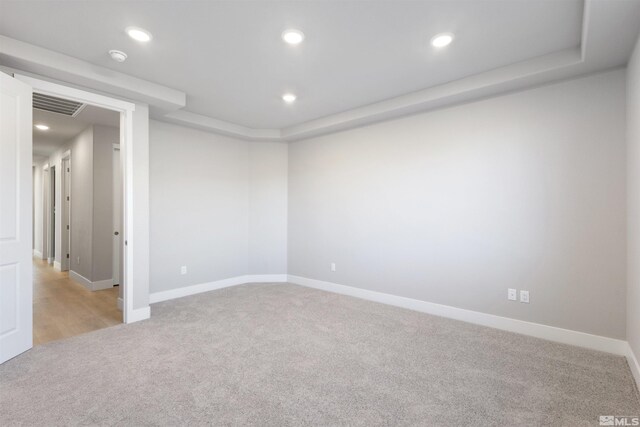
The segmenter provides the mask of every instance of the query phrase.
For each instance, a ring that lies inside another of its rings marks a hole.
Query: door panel
[[[30,86],[0,72],[0,364],[32,347],[32,178],[32,91]]]

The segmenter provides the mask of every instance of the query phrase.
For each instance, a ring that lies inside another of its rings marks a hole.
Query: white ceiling
[[[36,109],[33,109],[33,120],[34,124],[43,124],[47,125],[51,128],[46,131],[37,130],[34,126],[33,133],[33,155],[39,157],[47,157],[53,153],[59,148],[79,134],[90,125],[101,125],[119,127],[120,114],[114,111],[88,105],[74,118],[69,116]]]
[[[281,131],[261,134],[284,137],[307,123],[329,129],[340,113],[356,110],[375,118],[376,112],[361,109],[401,97],[504,69],[501,81],[514,80],[518,71],[525,76],[562,68],[563,73],[547,73],[544,78],[531,79],[530,85],[626,64],[640,25],[640,0],[561,0],[487,0],[479,1],[452,0],[446,1],[260,1],[62,2],[0,2],[0,34],[92,63],[100,77],[121,72],[186,93],[186,104],[166,118],[250,136],[252,130]],[[457,36],[451,47],[437,51],[428,44],[432,35],[448,30]],[[132,25],[145,28],[154,35],[151,43],[144,45],[129,39],[123,30]],[[282,42],[280,35],[285,28],[297,28],[305,32],[305,41],[295,48]],[[112,62],[106,51],[119,48],[130,56],[124,64]],[[9,54],[0,42],[0,63],[11,66],[24,66]],[[293,105],[285,105],[279,96],[290,90],[299,96]],[[530,64],[525,73],[519,64]],[[577,59],[568,56],[581,51]],[[587,40],[591,50],[586,58]]]

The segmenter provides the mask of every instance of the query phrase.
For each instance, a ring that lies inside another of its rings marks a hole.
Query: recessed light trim
[[[282,34],[282,39],[287,43],[292,45],[296,45],[301,43],[304,39],[305,37],[303,32],[299,30],[295,29],[287,29],[289,30],[285,30]]]
[[[447,46],[451,44],[453,41],[455,37],[453,33],[452,33],[446,32],[448,33],[440,33],[431,38],[431,45],[436,48],[442,48]]]
[[[113,60],[120,63],[124,62],[127,58],[127,54],[121,51],[117,50],[111,50],[110,49],[109,54]]]
[[[133,39],[137,41],[145,43],[151,41],[152,37],[151,33],[141,28],[137,27],[127,27],[125,30],[128,35]]]
[[[50,129],[49,126],[48,126],[44,124],[36,124],[35,126],[38,130],[45,131],[46,131]]]
[[[285,93],[282,97],[283,101],[284,101],[289,104],[294,102],[297,98],[295,94],[289,93]]]

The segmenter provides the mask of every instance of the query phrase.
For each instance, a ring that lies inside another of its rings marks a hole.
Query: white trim
[[[80,274],[70,269],[69,274],[69,278],[81,284],[86,288],[91,291],[95,291],[107,289],[113,288],[112,279],[102,280],[94,282],[91,281]]]
[[[304,286],[395,306],[430,314],[503,330],[513,332],[562,343],[620,355],[627,355],[628,342],[622,340],[601,336],[535,323],[473,311],[445,305],[377,292],[293,275],[288,275],[288,282]]]
[[[72,270],[69,270],[69,278],[81,284],[87,288],[87,289],[91,290],[91,281],[78,273]]]
[[[46,95],[56,96],[58,97],[62,95],[66,99],[82,103],[88,103],[92,105],[110,110],[121,111],[135,111],[135,104],[110,97],[93,93],[78,89],[27,76],[22,74],[14,73],[15,78],[28,84],[37,92]]]
[[[53,265],[54,261],[54,258],[50,257],[47,258],[47,262],[49,265]]]
[[[640,364],[630,344],[628,342],[627,345],[626,357],[633,376],[635,380],[638,390],[640,390]]]
[[[266,274],[264,275],[245,275],[209,282],[158,292],[150,293],[149,298],[150,304],[156,303],[201,293],[248,283],[266,283],[287,282],[287,274]]]
[[[41,251],[34,249],[33,250],[33,256],[39,259],[43,259],[43,255]]]
[[[123,309],[123,300],[120,296],[119,298],[118,296],[117,303],[118,310],[122,311]]]
[[[133,103],[48,81],[35,77],[14,73],[15,78],[28,84],[32,87],[34,92],[55,96],[112,110],[120,113],[120,134],[121,152],[125,159],[123,163],[123,197],[124,221],[122,225],[122,238],[125,242],[124,273],[122,280],[124,303],[124,309],[123,313],[124,323],[131,323],[129,316],[140,317],[133,314],[134,241],[138,233],[134,233],[133,157],[133,113],[136,107]],[[142,275],[142,279],[148,282],[148,269],[147,273],[138,273],[138,278]],[[140,241],[142,247],[148,246],[148,242]],[[148,252],[144,256],[148,260]],[[0,40],[4,39],[0,35]]]
[[[61,263],[57,261],[54,260],[53,265],[54,270],[59,272],[63,271],[61,269]]]
[[[146,306],[146,307],[135,309],[133,309],[129,315],[128,322],[126,323],[131,323],[148,319],[150,318],[150,306]]]
[[[94,291],[102,290],[106,289],[110,289],[114,287],[112,279],[105,279],[107,280],[102,280],[94,282],[92,282],[91,286],[91,290]]]

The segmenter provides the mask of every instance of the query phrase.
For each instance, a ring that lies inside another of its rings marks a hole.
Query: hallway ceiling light
[[[35,127],[40,130],[42,131],[46,131],[49,130],[49,126],[42,124],[36,124]]]
[[[287,93],[283,95],[282,98],[286,103],[292,103],[296,100],[297,96],[291,93]]]
[[[287,43],[292,45],[296,45],[301,43],[304,39],[304,35],[301,31],[294,29],[288,29],[290,30],[285,30],[282,34],[282,39]]]
[[[143,29],[135,27],[127,27],[126,30],[127,34],[133,39],[140,42],[144,42],[144,43],[148,42],[152,39],[152,35],[147,31]]]
[[[433,47],[440,48],[445,47],[452,43],[454,39],[454,35],[451,33],[442,33],[435,35],[431,40],[431,44]]]

